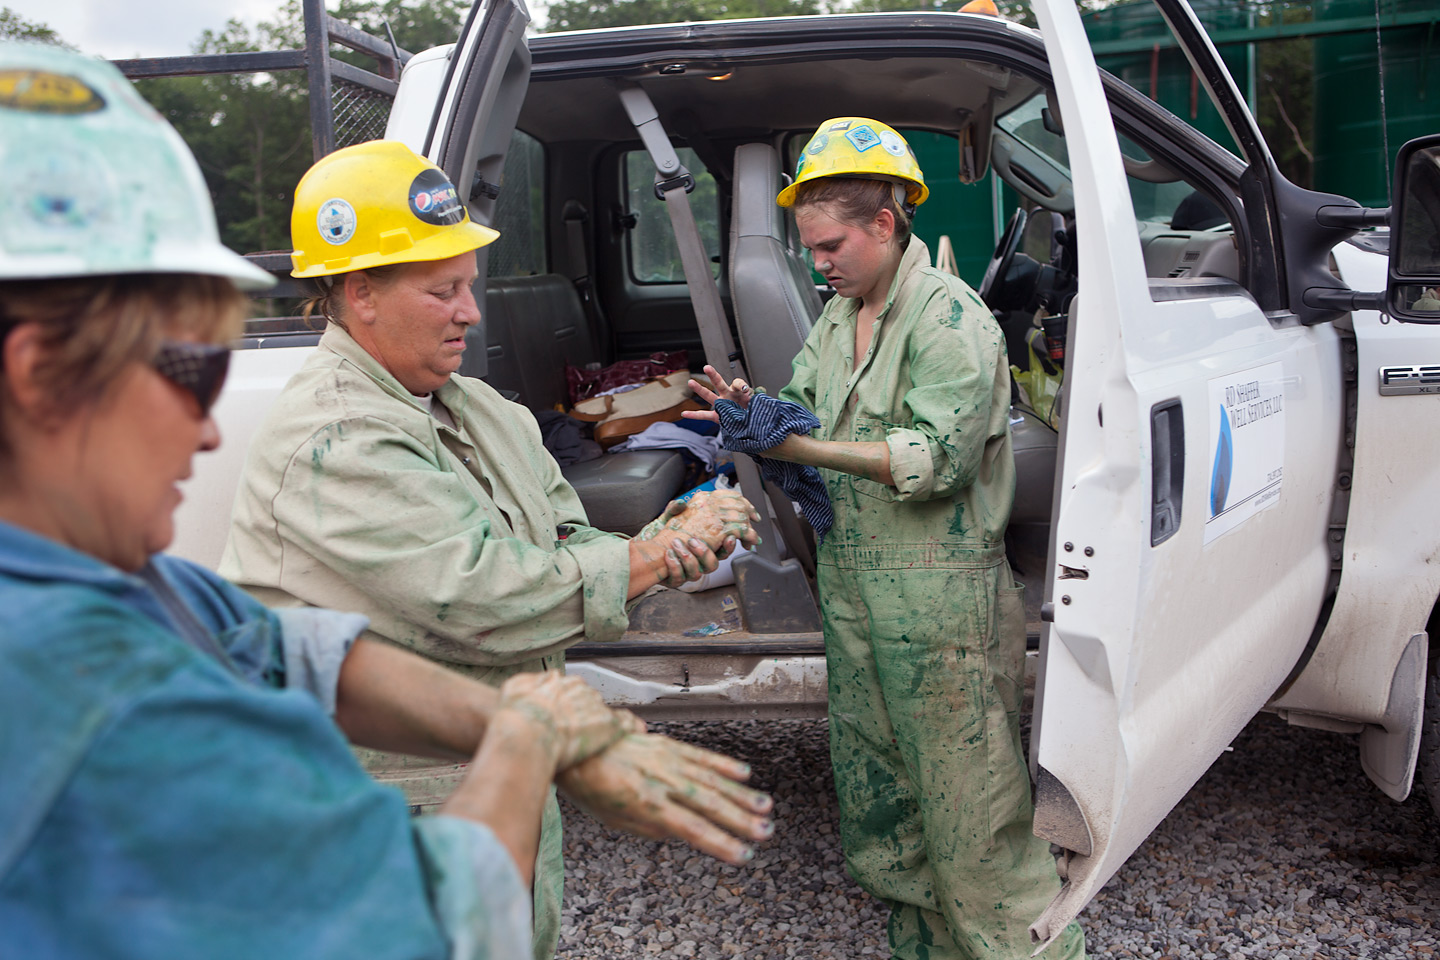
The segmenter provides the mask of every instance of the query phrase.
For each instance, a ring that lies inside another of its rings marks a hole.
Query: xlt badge
[[[1382,396],[1393,396],[1423,394],[1440,394],[1440,364],[1426,364],[1422,365],[1408,365],[1386,366],[1379,368],[1379,391]]]

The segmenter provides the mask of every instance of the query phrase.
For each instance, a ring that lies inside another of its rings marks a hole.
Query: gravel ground
[[[1403,806],[1385,799],[1361,773],[1353,737],[1292,728],[1264,715],[1250,725],[1081,916],[1091,956],[1175,958],[1427,958],[1440,954],[1440,937],[1432,926],[1440,916],[1440,829],[1420,786]],[[570,960],[631,957],[770,958],[889,956],[884,930],[885,910],[857,888],[845,872],[838,839],[824,721],[656,723],[653,729],[751,761],[757,785],[775,794],[777,835],[745,869],[727,867],[675,843],[663,844],[611,834],[584,816],[566,809],[566,905],[559,956]]]

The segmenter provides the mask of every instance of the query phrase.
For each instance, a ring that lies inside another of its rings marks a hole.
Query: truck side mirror
[[[1397,155],[1393,204],[1390,217],[1391,233],[1386,312],[1403,321],[1440,323],[1440,135],[1431,135],[1406,142]]]

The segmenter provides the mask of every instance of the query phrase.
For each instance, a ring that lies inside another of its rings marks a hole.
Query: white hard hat
[[[221,245],[209,193],[196,161],[179,135],[110,63],[52,47],[27,43],[0,42],[0,217],[0,281],[143,273],[184,273],[226,277],[245,290],[272,286],[275,278]]]

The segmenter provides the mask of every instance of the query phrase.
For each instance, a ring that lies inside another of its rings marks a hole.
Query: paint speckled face
[[[797,207],[795,217],[801,244],[812,253],[816,269],[836,291],[839,296],[865,299],[881,282],[888,267],[887,258],[889,250],[885,236],[876,224],[857,226],[838,219],[827,204],[820,203]]]

